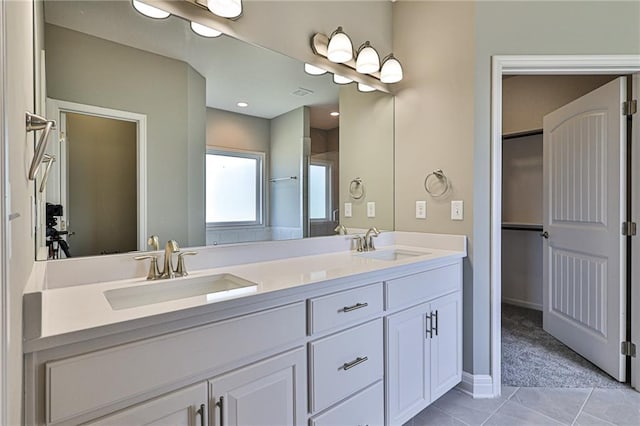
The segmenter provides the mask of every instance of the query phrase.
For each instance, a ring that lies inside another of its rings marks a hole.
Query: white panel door
[[[430,403],[430,349],[427,332],[427,316],[430,304],[426,303],[390,316],[385,319],[385,329],[387,338],[386,357],[386,393],[387,397],[386,424],[391,425],[402,425]]]
[[[437,299],[430,304],[431,320],[430,346],[431,360],[431,401],[434,401],[461,382],[462,370],[462,297],[461,292],[457,292]]]
[[[305,349],[301,348],[257,363],[210,380],[210,399],[212,406],[212,424],[218,426],[263,426],[304,425],[306,418],[306,358]]]
[[[631,310],[632,319],[631,324],[632,341],[636,344],[637,350],[640,349],[640,236],[632,237],[632,284],[631,295],[632,299]],[[632,123],[633,134],[632,139],[632,151],[633,159],[632,172],[633,192],[632,197],[633,201],[632,208],[632,220],[637,223],[640,223],[640,113],[633,114]],[[640,353],[631,359],[631,378],[633,387],[640,391]],[[633,75],[633,99],[640,100],[640,74]]]
[[[621,113],[621,104],[626,96],[625,78],[618,78],[544,117],[544,159],[543,163],[544,183],[544,230],[549,234],[544,249],[543,323],[545,330],[618,380],[625,381],[625,359],[620,352],[620,344],[625,334],[625,241],[621,234],[625,184],[625,120]]]

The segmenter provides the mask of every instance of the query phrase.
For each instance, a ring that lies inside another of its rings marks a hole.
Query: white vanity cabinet
[[[86,424],[90,426],[121,426],[138,425],[161,426],[203,426],[208,425],[207,383],[201,383],[173,392],[105,417]]]
[[[414,285],[412,293],[415,301],[426,300],[440,293],[450,293],[413,307],[402,310],[385,318],[386,348],[386,378],[387,398],[386,425],[401,425],[414,416],[461,381],[462,349],[462,311],[461,276],[454,266],[448,266],[439,271],[431,271],[402,278],[397,282],[387,282],[389,293],[397,291],[405,292],[412,287],[397,287],[397,283],[406,284],[412,282],[417,284],[423,281],[423,285]],[[388,301],[404,299],[398,295],[392,295]],[[437,278],[441,280],[437,285],[429,278]]]
[[[221,426],[266,425],[303,425],[306,421],[306,352],[302,347],[290,352],[285,353],[214,378],[209,381],[212,420],[211,425]]]

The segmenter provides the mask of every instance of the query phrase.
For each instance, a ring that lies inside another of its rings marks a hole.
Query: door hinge
[[[622,107],[622,115],[626,116],[630,116],[636,113],[637,111],[637,100],[630,100],[632,101],[627,101],[623,102]]]
[[[636,357],[636,346],[634,343],[627,341],[623,341],[625,342],[621,342],[621,354],[625,356]]]
[[[637,227],[635,222],[622,222],[621,232],[623,236],[635,236],[637,231]]]

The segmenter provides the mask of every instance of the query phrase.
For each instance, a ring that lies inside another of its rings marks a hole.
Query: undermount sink
[[[192,297],[206,295],[206,302],[217,301],[257,291],[257,284],[234,275],[225,273],[216,275],[193,278],[181,278],[164,281],[160,280],[146,285],[138,285],[109,290],[104,292],[106,298],[114,310],[119,310]]]
[[[402,249],[393,249],[389,250],[383,250],[361,253],[357,256],[374,259],[380,260],[391,261],[401,260],[418,256],[427,255],[431,253],[425,252],[420,252]]]

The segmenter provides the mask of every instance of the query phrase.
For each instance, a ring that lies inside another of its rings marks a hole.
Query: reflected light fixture
[[[226,18],[235,18],[242,14],[242,4],[241,0],[207,0],[207,6],[210,11],[216,15]]]
[[[337,84],[347,84],[352,82],[353,80],[343,76],[337,75],[339,74],[334,74],[333,79],[333,81]]]
[[[248,107],[249,104],[246,102],[239,102],[238,101],[237,106],[243,108]]]
[[[353,48],[351,40],[345,32],[344,34],[342,27],[338,27],[331,35],[329,41],[327,49],[327,58],[331,61],[337,63],[343,63],[353,59]]]
[[[327,71],[323,69],[307,63],[306,64],[305,62],[304,69],[307,74],[314,75],[321,75],[326,73]]]
[[[220,36],[223,33],[219,31],[207,26],[191,21],[191,29],[197,34],[203,37],[211,38]]]
[[[401,81],[403,78],[403,72],[402,67],[400,63],[393,55],[394,54],[389,54],[383,61],[380,73],[380,80],[384,83],[395,83]]]
[[[138,0],[132,0],[132,4],[135,9],[142,14],[148,17],[156,19],[164,19],[170,16],[170,13],[156,7],[143,2]]]
[[[338,117],[340,114],[339,112],[335,111],[334,111],[330,113],[330,116],[334,117]]]
[[[380,67],[380,59],[378,54],[376,50],[371,46],[369,41],[365,41],[359,48],[357,52],[356,67],[356,71],[363,74],[370,74],[379,71]]]
[[[357,87],[359,92],[372,92],[377,90],[374,87],[367,85],[363,83],[358,83]]]

